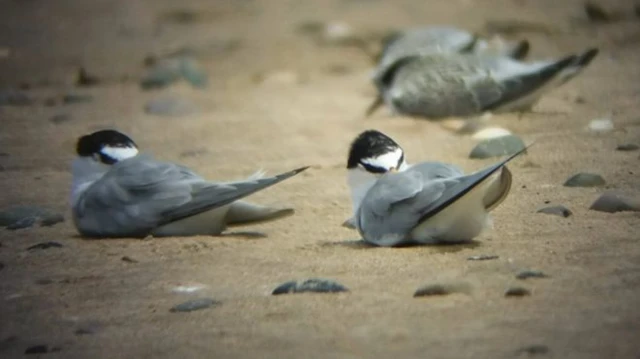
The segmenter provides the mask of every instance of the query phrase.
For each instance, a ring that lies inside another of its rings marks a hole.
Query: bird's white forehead
[[[100,150],[103,154],[117,161],[121,161],[135,156],[139,153],[138,149],[135,147],[121,147],[105,146]]]
[[[392,168],[396,168],[399,166],[399,162],[403,154],[402,148],[397,148],[394,150],[386,153],[376,157],[365,158],[361,160],[362,163],[376,167],[388,169]]]

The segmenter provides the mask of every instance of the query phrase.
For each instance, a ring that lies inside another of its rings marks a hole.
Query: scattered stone
[[[0,211],[0,227],[6,227],[9,229],[13,229],[28,228],[24,226],[32,226],[38,221],[40,221],[41,225],[50,225],[64,221],[64,217],[62,215],[41,207],[35,206],[14,206]]]
[[[522,139],[514,135],[506,135],[496,138],[485,140],[477,144],[475,148],[471,152],[469,157],[473,159],[483,159],[513,154],[524,149],[526,147]]]
[[[624,194],[612,191],[604,192],[588,209],[602,212],[613,213],[623,211],[629,211],[640,212],[640,199],[630,198]]]
[[[157,89],[166,87],[180,79],[181,75],[181,65],[179,60],[173,59],[165,59],[155,64],[149,71],[145,77],[141,80],[140,85],[143,90]]]
[[[31,246],[26,249],[29,250],[42,249],[57,248],[61,248],[64,246],[63,245],[57,242],[51,241],[47,241],[49,242],[42,242]]]
[[[489,255],[484,254],[480,255],[476,255],[468,257],[467,260],[474,261],[481,261],[498,259],[500,257],[497,255]]]
[[[199,108],[194,103],[187,99],[175,96],[163,96],[149,101],[145,107],[145,111],[149,114],[166,117],[175,117],[191,115],[199,111]]]
[[[600,5],[589,2],[584,3],[584,9],[588,20],[594,23],[606,23],[612,21],[611,17]]]
[[[84,321],[84,322],[80,324],[74,332],[75,335],[91,335],[96,333],[100,331],[101,330],[103,325],[98,321],[94,320],[90,320],[88,321]]]
[[[477,140],[488,140],[505,136],[513,134],[508,130],[503,128],[497,127],[487,127],[476,132],[472,135],[472,139]]]
[[[421,287],[416,290],[413,297],[438,296],[443,296],[455,293],[468,293],[469,289],[468,285],[464,284],[429,284]]]
[[[205,286],[195,284],[197,285],[182,285],[172,288],[172,292],[179,293],[188,293],[186,294],[194,293],[201,290],[205,288]]]
[[[121,259],[122,261],[130,263],[138,263],[138,261],[128,256],[123,256]]]
[[[55,124],[58,124],[71,121],[72,120],[72,116],[69,114],[57,114],[48,119],[50,120],[49,121]]]
[[[27,348],[24,353],[27,354],[41,354],[48,353],[49,351],[49,349],[47,345],[36,345]]]
[[[639,149],[640,147],[640,146],[637,145],[632,143],[624,143],[626,144],[621,144],[616,147],[616,150],[621,151],[634,151]]]
[[[504,295],[506,296],[504,297],[521,297],[530,295],[531,293],[528,289],[521,287],[513,287],[506,290]]]
[[[34,104],[34,100],[26,94],[22,92],[19,92],[11,90],[0,90],[0,106],[29,106]]]
[[[65,104],[70,104],[87,103],[93,101],[93,97],[89,95],[77,94],[67,94],[63,96],[62,101]]]
[[[80,67],[77,74],[77,78],[75,82],[76,86],[83,87],[87,87],[94,86],[98,85],[101,81],[95,76],[88,74],[85,68],[84,67]]]
[[[603,118],[599,119],[596,119],[592,120],[589,124],[588,129],[594,132],[608,132],[613,130],[614,129],[614,125],[612,120],[608,118]]]
[[[0,270],[4,269],[5,268],[5,264],[1,262],[0,263]]]
[[[349,290],[338,282],[326,279],[313,278],[300,282],[292,281],[281,284],[273,290],[272,295],[276,295],[292,293],[302,293],[306,292],[325,293],[348,292]]]
[[[40,278],[35,281],[36,284],[41,285],[48,285],[53,283],[53,280],[49,278]]]
[[[181,73],[184,79],[191,84],[194,88],[203,88],[207,87],[208,83],[208,78],[207,74],[197,62],[198,61],[186,57],[181,59],[180,66]]]
[[[552,206],[549,206],[541,208],[536,211],[537,213],[541,213],[559,216],[564,217],[568,217],[572,215],[572,211],[562,205],[556,205]]]
[[[38,218],[36,217],[30,216],[32,217],[26,217],[6,226],[7,231],[8,230],[16,230],[29,228],[33,226],[37,222]]]
[[[221,302],[214,300],[210,298],[201,298],[187,301],[177,305],[171,308],[169,312],[189,312],[208,308],[213,306],[217,306],[221,304]]]
[[[196,157],[208,153],[208,150],[204,148],[200,148],[198,149],[182,151],[179,155],[181,158],[185,158]]]
[[[531,345],[519,349],[516,351],[516,355],[520,355],[524,354],[529,356],[538,355],[544,355],[549,353],[550,349],[545,345]]]
[[[582,172],[584,173],[579,173],[572,176],[568,179],[566,181],[563,185],[567,187],[593,187],[602,186],[606,183],[603,177],[598,174],[590,173]]]
[[[523,280],[531,278],[548,278],[549,276],[544,273],[544,272],[536,270],[524,270],[518,273],[514,276],[518,279],[519,279]]]

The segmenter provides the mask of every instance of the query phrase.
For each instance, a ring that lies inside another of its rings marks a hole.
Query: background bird
[[[227,226],[249,224],[278,219],[295,213],[292,208],[274,209],[238,200],[244,197],[282,181],[304,171],[307,166],[272,177],[264,178],[260,172],[245,180],[230,182],[216,182],[208,181],[184,166],[155,160],[149,156],[138,153],[138,147],[131,138],[115,130],[102,130],[79,138],[76,147],[77,156],[72,165],[73,178],[71,199],[74,224],[81,235],[92,237],[123,237],[219,235]]]

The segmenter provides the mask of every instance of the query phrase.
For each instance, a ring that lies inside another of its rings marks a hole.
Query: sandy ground
[[[1,107],[0,160],[0,205],[37,204],[63,212],[68,221],[53,227],[0,232],[0,357],[21,357],[28,346],[43,344],[60,349],[46,357],[77,358],[526,358],[523,348],[545,346],[548,358],[640,358],[640,215],[630,212],[608,214],[587,210],[604,188],[566,188],[561,183],[577,171],[599,172],[607,180],[607,188],[638,195],[638,152],[615,152],[616,144],[640,141],[637,98],[640,93],[640,21],[585,26],[581,0],[328,1],[66,0],[1,0],[0,47],[11,52],[0,58],[0,83],[4,88],[30,84],[26,93],[40,100],[69,93],[92,94],[93,102],[72,105]],[[597,46],[602,52],[579,78],[545,96],[532,114],[493,116],[490,121],[537,143],[526,156],[513,162],[514,186],[508,199],[494,212],[495,227],[467,246],[372,248],[360,244],[357,233],[339,226],[350,214],[345,165],[349,141],[362,130],[375,127],[402,143],[411,162],[430,159],[454,162],[471,172],[492,162],[467,159],[474,140],[453,134],[433,122],[389,116],[383,111],[364,121],[362,114],[374,94],[367,77],[372,63],[358,48],[318,45],[294,30],[306,21],[342,21],[363,32],[423,24],[449,24],[480,30],[487,19],[520,20],[543,23],[555,29],[551,34],[531,32],[518,35],[532,40],[534,58],[559,56]],[[76,136],[104,127],[115,127],[131,135],[143,149],[165,160],[178,161],[213,179],[236,179],[263,167],[273,174],[307,164],[313,167],[301,175],[251,197],[256,203],[293,205],[298,212],[285,220],[242,229],[266,233],[266,239],[240,236],[90,241],[79,239],[70,220],[68,200]],[[145,56],[172,50],[185,44],[210,47],[200,60],[210,74],[210,87],[200,91],[182,83],[160,91],[142,92],[137,83]],[[270,296],[272,289],[284,281],[314,277],[331,278],[350,288],[350,293]],[[175,93],[193,99],[202,109],[198,114],[177,118],[161,118],[143,113],[148,99]],[[430,283],[465,284],[469,292],[433,298],[412,298],[415,288]],[[171,306],[201,296],[222,301],[220,306],[190,313],[170,313]],[[196,9],[203,16],[186,25],[161,22],[162,14],[171,9]],[[106,81],[98,87],[74,88],[72,78],[80,65]],[[563,204],[575,212],[569,219],[534,213],[546,201]],[[590,120],[610,116],[617,130],[597,135],[584,130]],[[551,278],[520,281],[513,276],[521,269],[543,270]],[[505,289],[516,286],[526,287],[533,294],[522,298],[504,298]],[[65,247],[29,252],[26,248],[42,241],[57,241]],[[193,284],[206,286],[196,294],[173,294],[172,287]],[[499,255],[495,261],[467,261],[467,257],[482,254]],[[630,10],[631,2],[609,1],[611,8]],[[71,120],[53,124],[51,116],[68,114]]]

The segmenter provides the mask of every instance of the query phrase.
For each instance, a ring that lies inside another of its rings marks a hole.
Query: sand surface
[[[0,2],[0,83],[4,89],[30,85],[25,92],[39,101],[32,106],[0,106],[0,165],[0,205],[37,204],[65,213],[65,223],[16,231],[0,230],[0,358],[21,357],[28,346],[43,345],[60,350],[45,355],[51,358],[503,358],[532,356],[522,349],[532,347],[544,358],[640,358],[640,214],[629,212],[609,214],[587,210],[600,193],[610,188],[635,196],[640,189],[638,152],[614,151],[618,143],[639,142],[638,99],[640,92],[640,21],[634,20],[598,25],[585,24],[581,0],[322,1],[88,0],[5,0]],[[469,172],[493,162],[467,159],[475,141],[428,121],[389,116],[384,109],[368,120],[361,118],[374,93],[368,79],[372,63],[362,51],[349,46],[321,46],[295,30],[308,21],[344,22],[362,34],[421,24],[452,24],[476,31],[489,19],[522,20],[543,24],[554,31],[520,33],[532,42],[532,58],[558,57],[596,46],[602,52],[581,76],[544,97],[531,114],[492,116],[491,123],[511,130],[536,146],[510,166],[515,178],[510,196],[494,213],[495,227],[467,246],[373,248],[362,245],[356,232],[339,226],[351,214],[345,167],[348,144],[361,130],[376,127],[404,145],[409,161],[438,160],[457,163]],[[166,160],[178,161],[213,179],[238,179],[262,168],[273,174],[305,165],[313,166],[307,172],[251,197],[257,203],[295,206],[295,216],[276,222],[239,229],[267,234],[265,238],[239,236],[88,241],[78,237],[70,219],[68,203],[75,140],[79,135],[110,126],[130,134],[144,150]],[[182,82],[159,91],[142,91],[138,85],[146,55],[169,52],[185,45],[209,49],[198,58],[209,74],[210,86],[200,91]],[[330,278],[350,288],[350,293],[271,296],[271,291],[282,282],[313,277]],[[143,112],[148,100],[165,95],[185,96],[198,104],[200,112],[186,117],[162,118]],[[606,188],[568,188],[561,185],[571,174],[584,171],[600,173],[607,181]],[[467,292],[431,298],[412,298],[417,287],[435,283],[462,285]],[[201,296],[220,300],[220,306],[190,313],[171,313],[171,306]],[[79,65],[104,80],[98,87],[76,88],[73,83]],[[174,9],[194,9],[199,16],[189,24],[170,24],[163,15]],[[43,105],[44,100],[72,93],[92,95],[90,103]],[[569,207],[574,215],[567,218],[534,213],[548,201]],[[616,130],[596,135],[585,130],[591,119],[611,117]],[[514,275],[525,268],[544,271],[550,278],[519,280]],[[509,287],[526,287],[532,295],[521,298],[504,298]],[[57,241],[64,247],[30,251],[25,248],[43,241]],[[198,284],[205,288],[194,294],[173,293],[173,287]],[[607,1],[608,7],[630,11],[633,2]],[[467,256],[493,254],[498,260],[468,261]],[[70,120],[54,124],[52,116],[67,114]]]

